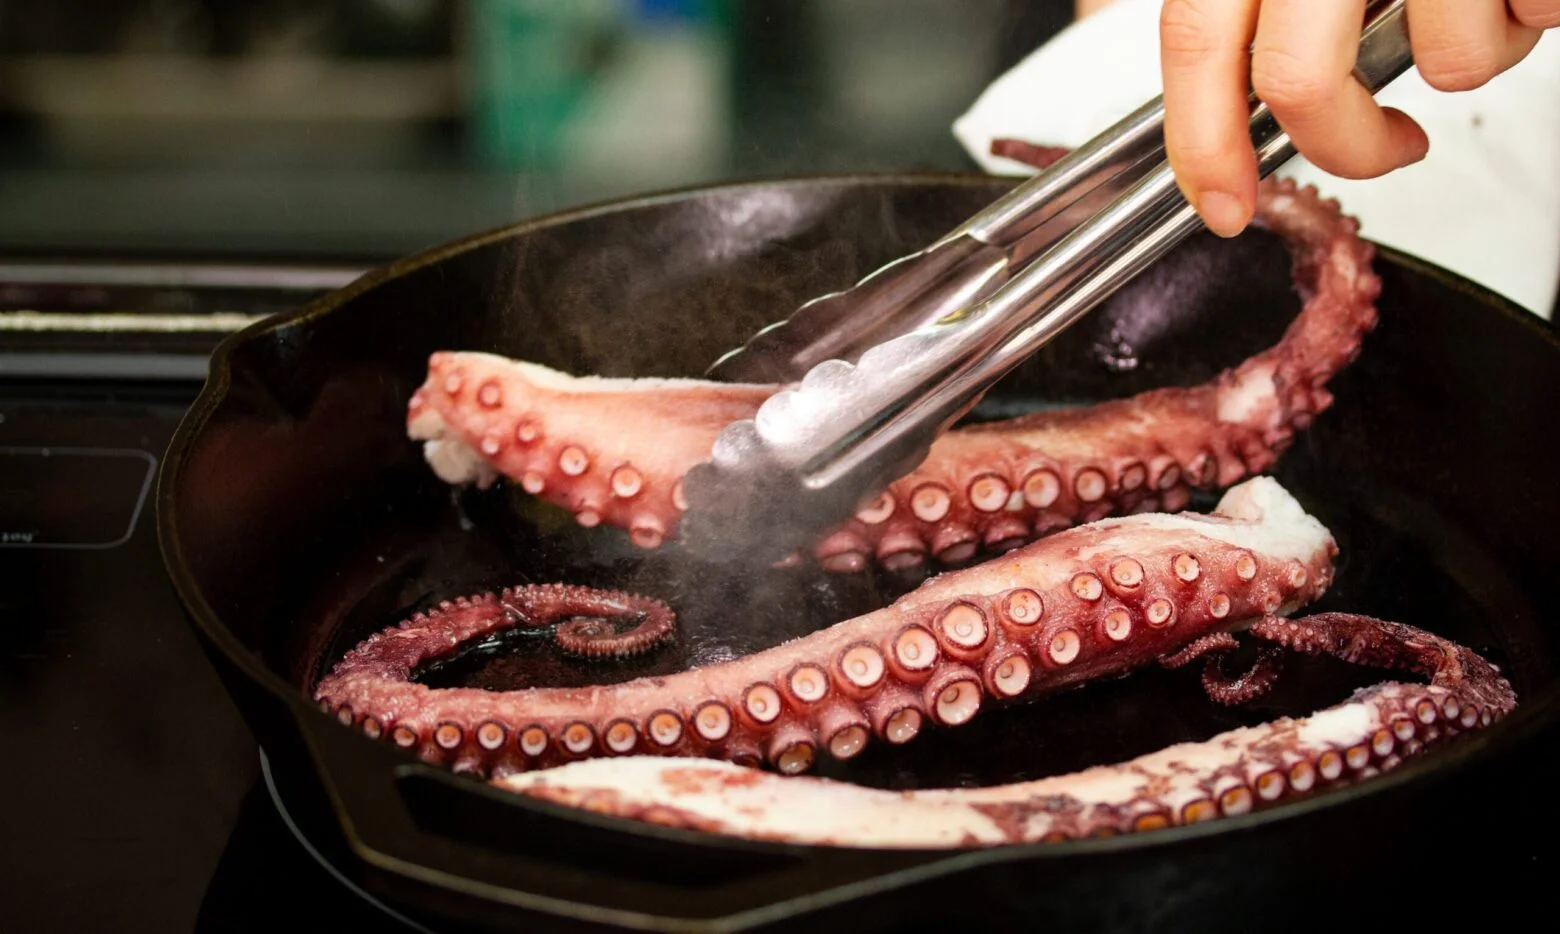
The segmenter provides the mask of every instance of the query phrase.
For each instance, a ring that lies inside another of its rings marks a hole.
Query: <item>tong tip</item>
[[[811,527],[797,510],[802,499],[784,488],[788,474],[771,469],[753,420],[745,419],[728,425],[716,443],[711,460],[694,466],[683,477],[683,491],[687,506],[679,522],[679,537],[684,549],[700,559],[717,563],[778,562],[796,550]]]

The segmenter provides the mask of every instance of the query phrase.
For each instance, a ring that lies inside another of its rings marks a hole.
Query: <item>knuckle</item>
[[[1431,87],[1444,92],[1470,91],[1480,87],[1498,74],[1500,69],[1495,50],[1483,43],[1459,42],[1442,47],[1427,49],[1421,57],[1416,56],[1417,66],[1422,77]]]
[[[1217,141],[1204,139],[1172,140],[1167,137],[1167,156],[1177,178],[1197,189],[1217,188],[1228,189],[1233,183],[1231,179],[1239,170],[1239,149],[1228,145],[1220,145]]]
[[[1204,4],[1198,0],[1165,0],[1161,8],[1159,23],[1160,41],[1162,54],[1183,59],[1195,60],[1206,56],[1216,50],[1216,35],[1212,20]]]
[[[1281,49],[1259,49],[1254,52],[1252,62],[1252,85],[1259,98],[1275,111],[1308,115],[1327,107],[1333,96],[1333,84],[1316,65]]]

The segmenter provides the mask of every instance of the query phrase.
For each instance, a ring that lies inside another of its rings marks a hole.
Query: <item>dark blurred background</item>
[[[1069,21],[1071,0],[277,0],[60,0],[48,3],[0,1],[0,251],[391,256],[561,207],[655,189],[724,180],[827,171],[973,168],[948,128],[990,80]]]

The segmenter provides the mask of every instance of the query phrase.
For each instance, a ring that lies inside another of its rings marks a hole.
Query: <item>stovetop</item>
[[[301,929],[363,932],[454,931],[446,924],[401,914],[359,890],[337,826],[318,801],[279,786],[184,617],[159,555],[152,501],[157,470],[173,432],[200,389],[210,349],[232,330],[355,278],[365,263],[305,268],[280,264],[9,262],[0,257],[0,622],[0,725],[7,755],[0,776],[0,930],[10,934],[185,932],[246,934]],[[1533,892],[1544,867],[1505,853],[1512,893]]]
[[[22,932],[270,932],[306,923],[364,932],[416,930],[375,906],[334,874],[331,841],[300,839],[263,766],[263,758],[186,622],[158,555],[152,500],[157,467],[178,422],[199,391],[206,355],[223,335],[257,317],[290,306],[355,275],[356,269],[192,265],[0,264],[0,579],[0,728],[9,754],[0,776],[0,930]]]

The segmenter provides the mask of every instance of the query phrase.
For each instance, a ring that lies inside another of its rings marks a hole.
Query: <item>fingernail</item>
[[[1226,193],[1217,191],[1209,191],[1201,194],[1197,203],[1198,212],[1202,217],[1206,226],[1215,234],[1222,237],[1233,237],[1241,233],[1247,222],[1246,212],[1238,199]]]
[[[1430,140],[1422,127],[1406,114],[1394,108],[1385,108],[1400,155],[1398,168],[1402,168],[1421,162],[1427,157],[1430,146]]]

